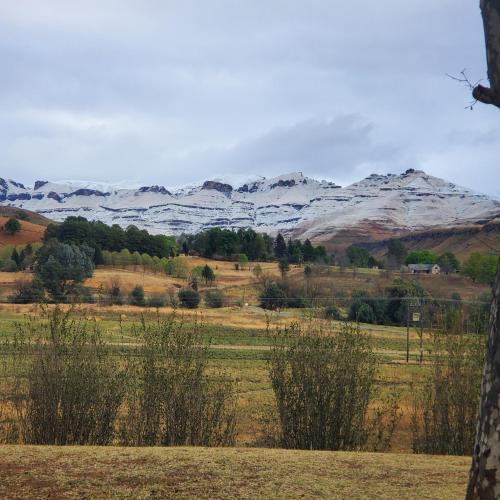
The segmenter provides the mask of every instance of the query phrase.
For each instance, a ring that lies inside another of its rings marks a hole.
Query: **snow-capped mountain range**
[[[178,235],[182,233],[193,233],[212,227],[238,228],[251,227],[258,231],[273,234],[278,232],[319,241],[329,240],[341,230],[379,227],[388,232],[399,233],[442,226],[458,226],[484,222],[500,217],[500,201],[432,176],[420,170],[410,169],[401,174],[373,175],[344,188],[332,182],[315,180],[298,172],[267,179],[255,177],[250,181],[233,185],[221,180],[208,180],[199,185],[175,190],[170,190],[160,185],[146,186],[135,189],[72,181],[60,182],[37,181],[33,187],[27,187],[18,182],[0,178],[0,204],[25,208],[59,221],[71,215],[80,215],[87,218],[125,227],[132,224],[151,232]]]

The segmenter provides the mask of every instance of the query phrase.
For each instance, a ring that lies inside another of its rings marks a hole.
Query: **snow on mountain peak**
[[[261,232],[292,234],[298,237],[308,237],[317,241],[329,239],[339,231],[368,224],[386,228],[392,231],[422,229],[439,226],[468,224],[500,217],[500,202],[415,169],[409,169],[400,174],[373,174],[346,187],[341,187],[330,181],[319,181],[297,172],[266,178],[259,176],[231,176],[215,177],[200,184],[174,189],[161,185],[138,185],[133,187],[124,183],[116,184],[82,181],[65,181],[61,182],[37,181],[32,188],[11,180],[0,179],[0,203],[33,210],[55,220],[62,220],[71,214],[125,226],[132,224],[155,233],[178,234],[195,232],[215,226],[230,228],[251,227]]]

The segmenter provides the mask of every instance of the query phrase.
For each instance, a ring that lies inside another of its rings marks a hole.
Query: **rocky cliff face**
[[[377,228],[393,232],[405,232],[436,227],[468,225],[500,218],[500,203],[496,200],[411,168],[401,175],[372,175],[347,187],[341,187],[331,182],[315,180],[296,173],[234,185],[218,180],[208,180],[199,186],[173,191],[161,186],[144,186],[138,189],[104,188],[85,183],[56,183],[38,180],[32,188],[11,180],[0,179],[0,204],[33,210],[55,220],[62,220],[72,214],[123,226],[133,224],[155,233],[178,234],[195,232],[212,227],[240,228],[247,227],[273,234],[280,232],[317,241],[331,240],[338,232],[356,228]]]

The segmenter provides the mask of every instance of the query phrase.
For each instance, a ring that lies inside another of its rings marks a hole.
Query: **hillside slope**
[[[55,498],[319,498],[449,499],[463,498],[470,462],[469,457],[449,457],[399,454],[297,451],[269,449],[205,448],[150,448],[104,447],[0,446],[0,496],[5,499],[38,497]]]
[[[402,236],[401,240],[409,250],[431,250],[438,254],[448,251],[455,253],[459,260],[465,260],[472,252],[489,253],[496,253],[500,252],[500,221],[494,221],[487,224],[461,227],[443,228],[427,231],[412,233]],[[351,236],[352,242],[360,244],[368,249],[377,257],[382,257],[386,254],[388,239],[384,239],[377,241],[370,241],[365,238],[360,237],[356,238]]]
[[[9,217],[4,216],[0,216],[0,241],[0,246],[15,245],[21,245],[34,243],[42,241],[46,229],[45,225],[36,224],[25,220],[19,220],[21,227],[20,231],[13,235],[7,234],[3,229],[4,224],[8,221]]]
[[[171,191],[162,186],[144,186],[138,189],[123,189],[76,182],[58,183],[38,181],[31,188],[17,182],[0,178],[0,203],[34,210],[55,220],[62,220],[70,215],[78,215],[124,226],[134,224],[155,233],[175,234],[190,233],[213,227],[239,228],[251,227],[258,231],[273,234],[279,232],[319,242],[327,241],[343,231],[373,232],[377,239],[385,235],[403,235],[409,232],[445,226],[461,226],[488,222],[500,216],[500,202],[496,200],[411,168],[402,174],[372,175],[361,181],[343,188],[332,182],[320,181],[306,177],[300,172],[268,179],[262,178],[234,186],[222,180],[208,180],[200,185]]]

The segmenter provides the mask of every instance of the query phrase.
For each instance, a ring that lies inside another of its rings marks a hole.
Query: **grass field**
[[[470,458],[412,455],[410,420],[414,390],[429,370],[429,332],[423,332],[424,363],[419,365],[420,341],[416,328],[410,328],[410,361],[406,362],[406,328],[376,325],[360,325],[361,329],[369,334],[373,348],[380,358],[375,398],[397,391],[403,415],[394,434],[389,454],[292,451],[252,448],[258,443],[261,431],[260,416],[274,401],[267,365],[271,340],[268,332],[294,321],[304,323],[309,322],[316,311],[305,309],[290,309],[269,313],[256,306],[259,288],[251,269],[235,270],[233,263],[188,258],[190,267],[210,263],[217,275],[217,284],[237,305],[217,309],[179,310],[175,313],[186,322],[198,321],[206,338],[211,340],[209,370],[226,370],[236,384],[237,406],[236,448],[215,449],[195,448],[39,447],[6,445],[0,446],[0,498],[33,497],[33,492],[44,498],[163,498],[167,497],[190,498],[256,498],[463,498]],[[152,310],[130,306],[84,305],[77,308],[84,317],[97,319],[105,340],[119,351],[137,342],[132,329],[143,315],[152,318],[173,313],[173,309],[168,307]],[[143,285],[147,295],[185,286],[187,281],[166,276],[125,269],[100,268],[86,285],[96,289],[118,280],[126,294],[137,284]],[[377,270],[353,271],[332,268],[320,279],[331,284],[332,294],[350,294],[354,289],[381,290],[398,275]],[[448,297],[456,290],[465,298],[474,297],[486,290],[461,276],[421,276],[421,282],[433,297]],[[41,312],[33,305],[0,304],[0,343],[12,337],[17,323],[26,321],[26,315],[37,315]],[[27,273],[0,273],[0,295],[10,293],[17,279],[29,279]],[[277,264],[260,264],[266,273],[278,276]],[[290,270],[290,279],[303,279],[303,268],[295,267]]]
[[[236,383],[237,401],[237,444],[241,446],[254,446],[260,435],[259,419],[264,409],[273,404],[273,395],[267,369],[267,362],[271,341],[267,327],[272,332],[275,328],[297,321],[303,323],[309,321],[304,311],[291,309],[276,313],[267,313],[258,307],[230,307],[218,309],[204,309],[200,311],[180,310],[176,314],[185,321],[198,321],[207,340],[211,339],[210,360],[211,369],[224,369]],[[377,379],[377,396],[396,391],[399,395],[404,413],[393,438],[391,450],[397,452],[411,452],[410,414],[412,403],[412,386],[420,383],[427,370],[429,337],[426,332],[423,339],[424,353],[424,365],[419,365],[419,338],[416,329],[410,329],[410,362],[406,363],[406,328],[375,325],[360,325],[360,329],[369,333],[374,350],[380,355],[381,363]],[[133,325],[139,321],[141,315],[148,314],[153,320],[158,312],[130,306],[115,306],[109,307],[87,306],[79,310],[84,316],[97,318],[105,340],[121,349],[138,341],[132,333]],[[14,333],[16,322],[25,321],[25,314],[39,314],[34,306],[0,304],[0,341],[9,337]],[[174,312],[169,308],[162,308],[159,314],[164,315]]]
[[[259,498],[412,499],[463,499],[470,463],[470,458],[452,457],[340,452],[322,452],[237,448],[153,448],[0,446],[0,497],[7,499],[22,498],[150,498]]]

